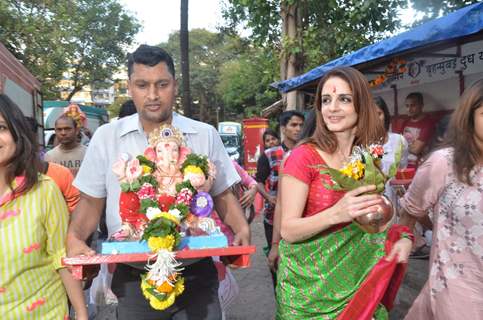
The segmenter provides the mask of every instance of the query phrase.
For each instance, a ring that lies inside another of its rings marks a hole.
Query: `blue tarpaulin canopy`
[[[393,37],[362,48],[350,54],[341,57],[315,68],[304,74],[287,80],[274,83],[272,86],[283,92],[287,92],[309,84],[320,78],[327,72],[337,66],[356,66],[373,61],[404,53],[418,48],[422,48],[448,41],[452,41],[459,38],[466,37],[483,31],[483,3],[480,2],[463,8],[440,18],[428,22],[422,25]]]

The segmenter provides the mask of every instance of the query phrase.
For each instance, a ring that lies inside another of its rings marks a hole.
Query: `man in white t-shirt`
[[[87,148],[79,142],[78,137],[80,133],[80,128],[74,119],[64,114],[57,119],[55,123],[55,129],[56,137],[59,143],[56,147],[46,153],[44,159],[49,162],[53,162],[68,168],[74,176],[76,176],[85,155]]]
[[[67,237],[67,250],[68,256],[96,254],[84,242],[96,228],[105,204],[108,232],[110,236],[120,228],[119,205],[120,185],[111,168],[123,152],[134,156],[142,153],[148,145],[147,135],[161,124],[171,124],[176,127],[183,133],[187,146],[197,153],[206,155],[217,166],[217,173],[214,185],[210,192],[213,197],[216,211],[235,234],[233,245],[250,245],[250,230],[239,203],[229,188],[240,180],[225,150],[218,134],[212,126],[185,117],[173,112],[173,107],[177,90],[173,60],[162,48],[142,44],[128,59],[128,88],[137,110],[136,114],[102,126],[95,133],[90,143],[85,157],[74,184],[81,192],[81,199],[72,216]],[[194,319],[221,319],[221,313],[218,297],[218,279],[216,269],[211,258],[205,258],[185,267],[183,274],[187,283],[185,292],[175,300],[175,304],[163,311],[152,310],[140,289],[140,275],[145,271],[123,264],[118,265],[113,277],[112,288],[118,299],[118,319]]]

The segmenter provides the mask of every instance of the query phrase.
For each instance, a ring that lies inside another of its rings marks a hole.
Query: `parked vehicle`
[[[240,162],[242,158],[241,143],[241,131],[242,127],[240,123],[234,122],[230,122],[218,122],[218,131],[222,140],[226,150],[231,159]]]
[[[44,111],[45,143],[46,148],[50,149],[54,146],[55,136],[55,122],[64,111],[64,108],[69,105],[69,101],[52,101],[46,100],[43,105]],[[82,105],[79,105],[81,109],[86,115],[87,121],[86,125],[88,130],[93,134],[98,127],[108,122],[109,120],[107,109]],[[81,132],[81,143],[87,145],[89,141],[89,137],[85,132]]]
[[[37,134],[39,143],[42,145],[44,144],[43,133],[43,119],[42,104],[41,83],[24,67],[20,61],[15,58],[1,42],[0,45],[0,94],[6,94],[11,100],[17,104],[25,115],[36,119],[38,126]]]

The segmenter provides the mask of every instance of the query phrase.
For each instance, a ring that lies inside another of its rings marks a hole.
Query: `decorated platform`
[[[74,278],[79,279],[83,279],[90,269],[95,268],[100,264],[125,263],[142,263],[152,259],[153,253],[130,253],[128,254],[101,254],[93,256],[81,256],[66,258],[63,259],[63,264],[71,269]],[[219,256],[229,265],[241,268],[246,268],[250,266],[250,257],[256,250],[256,246],[229,246],[224,248],[196,249],[187,249],[176,251],[176,258],[180,260],[189,259],[196,259],[214,256]]]
[[[219,232],[219,233],[210,234],[209,236],[186,236],[181,238],[176,250],[193,249],[191,250],[204,249],[224,248],[228,246],[228,242],[227,238],[223,233]],[[107,241],[102,243],[100,253],[103,254],[117,254],[140,253],[150,253],[151,251],[147,242],[143,240],[141,241]]]
[[[187,145],[182,132],[167,123],[149,132],[148,147],[139,155],[120,154],[118,160],[112,164],[112,170],[120,182],[119,209],[120,226],[110,234],[108,241],[102,244],[98,255],[91,257],[78,257],[65,259],[64,264],[70,266],[75,277],[81,279],[90,274],[102,263],[138,263],[143,266],[147,273],[140,275],[140,287],[144,296],[155,310],[164,310],[174,303],[177,296],[181,295],[185,288],[185,279],[183,275],[183,266],[188,262],[183,259],[197,259],[206,257],[219,256],[229,264],[245,267],[249,267],[249,254],[255,252],[255,247],[230,247],[227,237],[221,230],[223,226],[221,219],[214,210],[214,200],[209,192],[215,184],[217,173],[216,166],[206,155],[194,153]]]

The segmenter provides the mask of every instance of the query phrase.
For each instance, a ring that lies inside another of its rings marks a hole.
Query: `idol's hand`
[[[358,217],[372,212],[377,209],[377,205],[381,204],[383,200],[381,198],[379,194],[366,194],[369,192],[375,191],[376,187],[372,184],[367,186],[362,186],[348,192],[332,207],[332,224],[337,224],[349,222]]]

